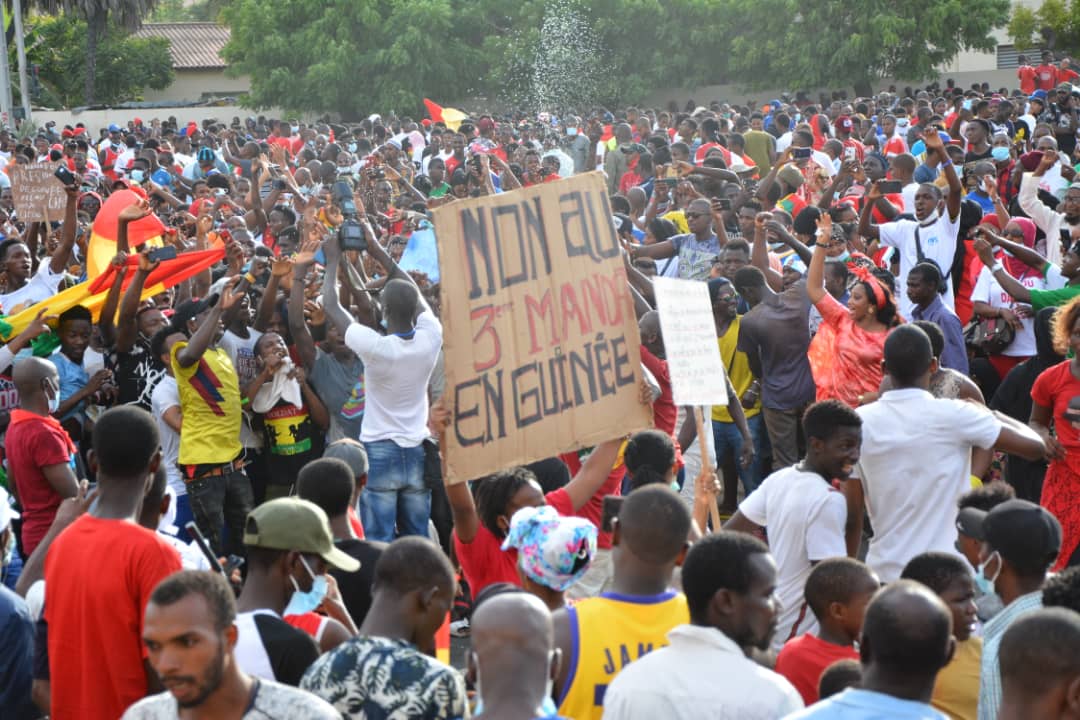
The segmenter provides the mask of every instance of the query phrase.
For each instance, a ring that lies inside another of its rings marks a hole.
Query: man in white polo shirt
[[[422,443],[429,436],[427,387],[442,344],[442,327],[410,276],[399,268],[377,241],[369,226],[364,226],[368,239],[367,252],[388,271],[389,277],[380,294],[386,326],[385,335],[357,322],[342,306],[338,297],[337,274],[341,253],[336,237],[323,244],[327,261],[324,285],[324,306],[327,318],[343,336],[346,345],[364,362],[366,405],[360,439],[364,444],[370,465],[368,483],[360,499],[361,518],[367,539],[390,543],[396,536],[427,535],[431,499],[423,480],[424,454]]]
[[[885,583],[897,580],[904,566],[914,556],[928,551],[955,552],[957,499],[970,488],[973,448],[995,448],[1033,460],[1043,456],[1045,446],[1039,436],[1023,424],[974,403],[933,398],[927,390],[930,378],[937,368],[926,332],[914,325],[904,325],[891,331],[884,346],[885,368],[894,386],[877,401],[856,409],[862,420],[862,452],[856,471],[843,487],[851,508],[865,506],[874,532],[865,561]],[[848,549],[859,546],[864,514],[854,512],[848,516]]]

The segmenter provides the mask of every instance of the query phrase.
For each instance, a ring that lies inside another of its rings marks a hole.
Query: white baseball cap
[[[12,520],[20,517],[19,513],[16,512],[12,506],[10,496],[6,488],[0,487],[0,532],[8,528]]]

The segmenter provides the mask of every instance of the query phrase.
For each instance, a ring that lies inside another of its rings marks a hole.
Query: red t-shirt
[[[42,471],[44,467],[71,463],[76,449],[67,433],[54,418],[41,416],[15,408],[11,415],[11,422],[5,440],[8,471],[14,479],[22,508],[22,536],[24,551],[28,556],[35,549],[47,532],[63,499],[51,486]]]
[[[649,371],[655,378],[661,389],[661,394],[653,403],[654,425],[658,430],[673,436],[677,419],[678,410],[673,401],[673,394],[668,363],[652,354],[645,346],[641,344],[640,353],[642,362]]]
[[[1071,360],[1066,360],[1047,369],[1037,377],[1031,390],[1031,397],[1036,404],[1052,409],[1055,431],[1055,435],[1066,451],[1065,464],[1071,471],[1080,475],[1080,432],[1064,416],[1071,400],[1080,394],[1080,381],[1075,378],[1071,371]]]
[[[1020,84],[1020,89],[1025,96],[1030,96],[1036,88],[1036,69],[1029,65],[1025,65],[1018,67],[1017,74]]]
[[[349,506],[347,514],[349,523],[356,537],[361,540],[365,539],[364,529],[363,528],[362,523],[355,510],[352,506]]]
[[[460,542],[455,529],[452,534],[454,551],[461,566],[473,599],[484,588],[494,583],[505,582],[520,586],[521,582],[517,570],[517,549],[511,549],[504,552],[501,548],[502,540],[481,524],[478,528],[476,535],[470,543]],[[560,488],[545,495],[546,503],[556,509],[560,515],[569,516],[574,514],[574,509],[565,488]]]
[[[820,678],[825,669],[838,660],[847,659],[859,660],[859,655],[853,646],[842,646],[827,642],[811,634],[803,634],[786,642],[779,653],[776,662],[775,671],[788,679],[799,692],[807,706],[817,702]]]
[[[1058,78],[1059,69],[1057,66],[1044,64],[1035,68],[1035,73],[1037,88],[1049,91],[1055,88],[1059,81]]]
[[[51,683],[51,717],[57,720],[115,720],[132,704],[147,695],[147,680],[143,664],[145,654],[142,639],[144,612],[152,591],[162,579],[182,569],[178,552],[155,533],[128,521],[101,519],[85,514],[60,534],[50,548],[45,561],[45,579],[48,590],[44,613],[48,626],[48,649]]]

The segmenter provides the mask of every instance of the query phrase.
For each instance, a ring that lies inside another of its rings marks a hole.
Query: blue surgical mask
[[[305,559],[301,556],[299,560],[313,580],[311,590],[306,592],[302,591],[295,579],[290,574],[290,580],[294,587],[294,592],[287,606],[284,611],[283,615],[302,615],[316,610],[322,603],[327,593],[328,585],[325,575],[316,576],[311,570]]]
[[[976,585],[983,594],[987,595],[991,595],[995,593],[994,583],[999,575],[1001,570],[1000,559],[1000,554],[995,550],[985,562],[979,564],[974,579]],[[986,567],[996,554],[999,561],[998,569],[994,574],[992,578],[986,578],[985,571]]]
[[[354,142],[347,144],[347,148],[350,153],[354,153],[357,152],[358,145]]]
[[[1009,159],[1010,155],[1010,148],[1003,146],[996,146],[998,147],[993,147],[991,153],[994,160],[999,162],[1003,162]]]
[[[137,169],[133,169],[130,173],[130,179],[134,182],[138,183],[142,183],[145,178],[145,174],[143,170]]]

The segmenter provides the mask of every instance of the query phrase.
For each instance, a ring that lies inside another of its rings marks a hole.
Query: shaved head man
[[[489,717],[507,720],[528,720],[549,715],[550,709],[544,707],[561,662],[561,652],[554,648],[553,627],[549,610],[536,596],[525,593],[507,593],[491,598],[478,608],[472,620],[471,633],[472,651],[469,658],[469,665],[476,678],[476,684],[482,705],[476,717]]]
[[[24,553],[31,554],[46,534],[62,501],[78,494],[78,482],[74,469],[75,447],[67,432],[52,415],[58,409],[60,401],[60,383],[56,366],[48,360],[32,357],[20,361],[14,368],[13,378],[19,397],[19,408],[12,411],[5,441],[5,450],[9,476],[14,478],[16,493],[22,506],[22,521],[21,536]]]

